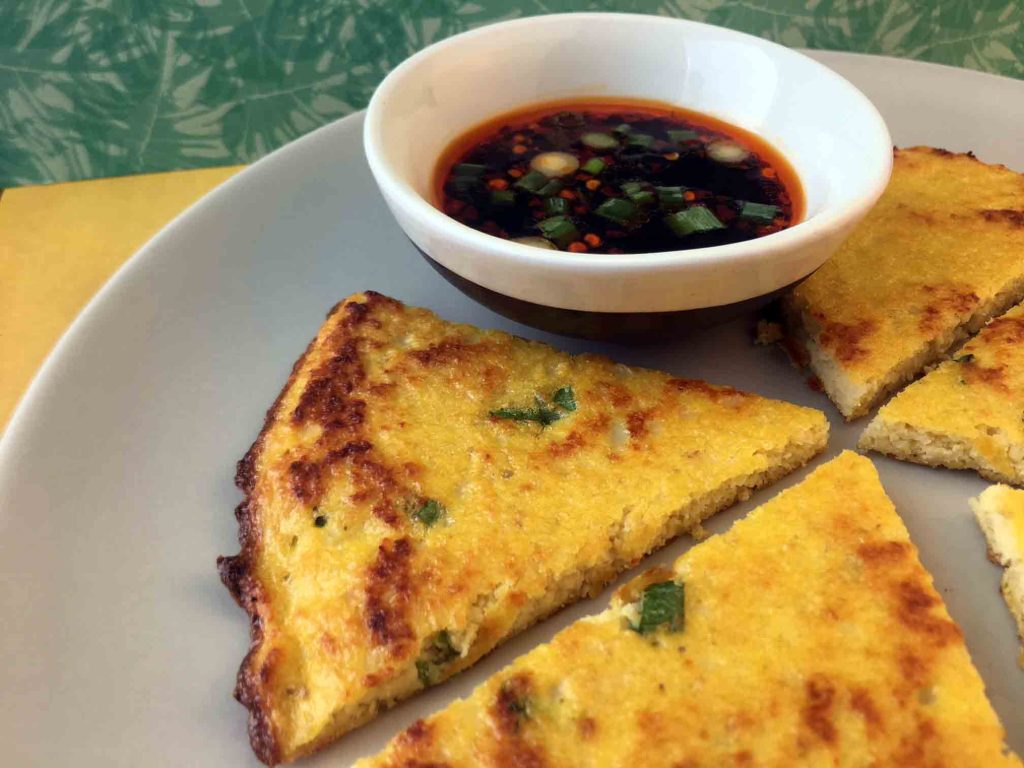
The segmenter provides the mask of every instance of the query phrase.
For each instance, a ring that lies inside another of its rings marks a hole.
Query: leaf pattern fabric
[[[315,128],[365,106],[375,86],[392,67],[412,53],[440,39],[477,26],[509,18],[555,12],[591,10],[651,13],[710,22],[755,34],[791,46],[876,53],[920,59],[1024,78],[1024,4],[1018,0],[613,0],[175,0],[3,0],[0,33],[0,187],[249,162]]]

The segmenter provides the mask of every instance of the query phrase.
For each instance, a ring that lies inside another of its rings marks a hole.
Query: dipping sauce
[[[485,233],[543,248],[614,254],[647,253],[706,247],[748,240],[780,231],[798,222],[803,212],[802,190],[793,168],[771,145],[749,132],[710,117],[657,102],[622,99],[603,101],[584,99],[539,105],[497,117],[457,138],[442,155],[434,179],[438,207],[454,219]]]

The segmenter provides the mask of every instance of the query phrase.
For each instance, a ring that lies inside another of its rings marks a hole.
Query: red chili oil
[[[803,215],[803,190],[790,163],[761,137],[710,116],[652,101],[579,99],[537,105],[498,116],[461,135],[443,153],[434,176],[437,207],[460,222],[494,236],[577,253],[649,253],[706,247],[749,240],[776,232],[798,223]]]

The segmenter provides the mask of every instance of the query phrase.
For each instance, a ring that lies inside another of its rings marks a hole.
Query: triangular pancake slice
[[[1024,490],[1014,489],[1004,485],[994,485],[985,490],[979,497],[971,500],[971,506],[978,522],[986,537],[990,559],[1004,568],[1001,582],[1001,591],[1011,613],[1015,618],[1020,636],[1024,642]],[[1024,667],[1024,649],[1019,661]]]
[[[1024,484],[1024,308],[1022,304],[991,322],[948,360],[905,389],[883,407],[862,434],[859,443],[861,449],[878,451],[899,459],[935,466],[975,470],[988,479],[1019,485]]]
[[[669,569],[655,569],[620,589],[606,612],[577,622],[489,679],[469,696],[402,732],[378,757],[357,763],[356,768],[507,766],[844,766],[956,766],[960,768],[1019,768],[1021,761],[1004,750],[1004,733],[955,626],[868,459],[846,452],[734,525],[730,531],[695,546]]]
[[[464,669],[507,637],[602,585],[653,549],[757,488],[799,467],[824,447],[828,424],[820,412],[662,373],[625,367],[595,356],[569,356],[542,344],[452,323],[372,292],[347,299],[332,312],[270,412],[264,430],[239,467],[238,483],[248,497],[239,509],[242,552],[220,562],[223,579],[253,618],[253,646],[240,671],[236,694],[250,710],[250,737],[256,752],[267,763],[287,761],[318,748],[397,701]]]
[[[891,181],[881,199],[834,256],[786,297],[784,309],[790,332],[806,357],[830,398],[849,420],[863,415],[992,318],[1024,298],[1024,176],[1001,166],[982,163],[970,153],[958,154],[927,147],[896,150]]]

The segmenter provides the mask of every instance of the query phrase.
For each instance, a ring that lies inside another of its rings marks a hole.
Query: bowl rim
[[[643,273],[741,263],[792,250],[806,242],[847,226],[863,217],[876,203],[889,182],[893,162],[891,137],[884,119],[869,98],[837,72],[792,48],[726,27],[691,20],[649,14],[606,12],[574,12],[531,16],[484,25],[435,42],[402,61],[380,83],[369,101],[363,134],[365,154],[376,181],[401,209],[432,229],[443,230],[459,244],[512,264],[578,273]],[[479,36],[494,34],[497,28],[522,27],[541,24],[577,23],[595,19],[624,23],[687,27],[742,41],[775,56],[790,57],[817,71],[873,118],[881,145],[888,148],[860,194],[841,205],[828,205],[818,213],[786,229],[752,240],[701,248],[625,254],[581,253],[548,250],[527,246],[473,229],[444,213],[413,188],[390,164],[381,136],[383,105],[402,79],[424,61]]]

